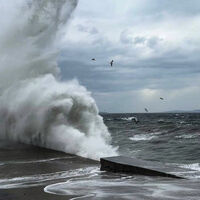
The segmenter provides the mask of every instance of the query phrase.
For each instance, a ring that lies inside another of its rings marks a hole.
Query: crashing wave
[[[5,0],[0,1],[0,8],[2,12],[0,22],[1,26],[0,41],[0,86],[0,138],[12,140],[40,146],[95,159],[99,159],[101,156],[116,155],[116,149],[110,145],[111,138],[106,126],[104,124],[102,118],[98,113],[98,109],[94,100],[88,91],[75,80],[64,82],[59,81],[60,75],[56,60],[61,37],[68,21],[77,4],[77,0],[36,0],[12,1],[11,5]],[[74,66],[67,66],[69,69]]]

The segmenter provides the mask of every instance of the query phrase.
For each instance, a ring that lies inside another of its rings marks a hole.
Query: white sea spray
[[[12,1],[1,0],[0,5],[1,14],[0,23],[1,28],[0,35],[0,138],[7,139],[40,146],[95,159],[99,159],[102,156],[116,155],[116,149],[110,145],[111,138],[106,126],[104,125],[102,117],[98,113],[98,109],[94,100],[89,92],[75,80],[70,80],[66,82],[62,82],[59,78],[61,76],[59,68],[56,61],[61,37],[68,21],[77,4],[77,0],[22,0]],[[67,66],[69,70],[74,66]]]

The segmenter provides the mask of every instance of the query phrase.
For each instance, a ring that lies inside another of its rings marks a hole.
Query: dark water
[[[37,199],[50,199],[54,200],[71,199],[121,199],[152,200],[196,200],[200,199],[200,149],[199,145],[200,133],[200,114],[148,114],[103,114],[104,120],[112,135],[114,146],[119,146],[119,154],[147,160],[163,162],[172,167],[172,174],[173,172],[173,167],[180,166],[186,171],[174,172],[186,178],[182,180],[158,177],[136,176],[132,176],[124,174],[117,174],[100,171],[98,162],[59,152],[18,144],[5,144],[5,142],[0,142],[0,200]],[[140,121],[136,123],[131,117],[135,117]]]
[[[142,159],[165,162],[170,163],[200,163],[200,114],[196,113],[197,114],[186,113],[188,114],[165,114],[114,114],[104,115],[104,120],[109,129],[112,134],[113,141],[113,145],[119,146],[119,152],[124,155],[137,157]],[[139,123],[135,123],[130,117],[136,117],[139,121]]]

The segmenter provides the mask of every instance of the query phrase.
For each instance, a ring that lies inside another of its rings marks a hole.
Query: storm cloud
[[[161,0],[126,0],[125,2],[120,0],[109,0],[105,1],[91,0],[80,0],[76,11],[66,31],[62,52],[59,58],[59,63],[61,67],[61,77],[65,80],[76,78],[83,85],[91,91],[101,111],[116,112],[144,112],[144,107],[148,107],[150,111],[157,112],[180,109],[185,110],[200,109],[200,60],[199,56],[200,50],[200,11],[199,13],[200,2],[197,0],[186,1],[188,0],[177,1]],[[166,100],[163,102],[158,101],[160,96],[164,96]],[[114,65],[111,69],[109,62],[114,59]],[[92,58],[96,58],[96,61],[91,61]]]

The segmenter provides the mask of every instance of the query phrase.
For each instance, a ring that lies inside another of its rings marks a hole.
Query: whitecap
[[[139,135],[134,135],[133,137],[129,137],[130,140],[135,141],[143,141],[148,140],[146,141],[151,140],[157,137],[151,134],[141,134]]]
[[[183,134],[185,135],[181,135],[175,136],[175,138],[182,139],[190,139],[195,138],[198,136],[195,134]]]
[[[193,170],[198,171],[200,171],[200,164],[198,163],[194,163],[190,164],[181,164],[180,167]]]

